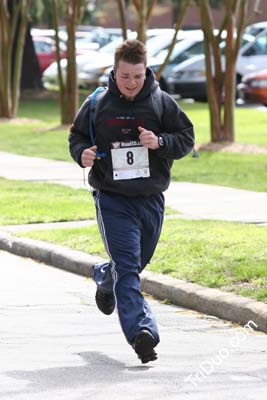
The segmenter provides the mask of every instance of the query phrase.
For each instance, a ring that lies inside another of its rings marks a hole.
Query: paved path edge
[[[165,275],[153,273],[149,271],[144,271],[141,276],[142,290],[160,300],[168,299],[173,304],[180,306],[223,319],[267,333],[267,304],[248,298],[214,289],[208,288],[195,284],[182,281]],[[2,231],[0,233],[0,249],[21,256],[31,258],[37,261],[80,275],[88,277],[92,277],[92,267],[96,262],[103,261],[100,257],[90,255],[80,251],[70,249],[63,246],[57,245],[42,241],[25,238],[19,238]]]

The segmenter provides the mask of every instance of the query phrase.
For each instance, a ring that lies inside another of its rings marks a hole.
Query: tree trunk
[[[221,110],[220,101],[218,101],[218,94],[216,90],[216,81],[213,77],[212,61],[212,57],[211,50],[209,45],[206,40],[205,43],[206,50],[205,51],[206,55],[205,60],[206,70],[207,88],[207,92],[208,102],[210,113],[209,112],[210,120],[210,126],[211,142],[218,142],[222,140],[222,131],[221,114]]]
[[[65,102],[66,112],[62,121],[63,124],[68,124],[72,122],[74,118],[77,111],[78,103],[78,98],[77,75],[76,61],[75,40],[75,36],[77,16],[76,14],[77,12],[76,8],[77,6],[75,0],[71,0],[68,9],[67,19],[66,21],[68,37],[67,42],[67,65],[66,88],[66,93]]]
[[[26,31],[28,22],[28,15],[30,4],[30,0],[25,0],[17,4],[18,7],[21,6],[20,11],[19,9],[20,14],[18,20],[17,30],[18,34],[17,39],[13,41],[15,50],[15,55],[13,64],[12,83],[11,92],[12,90],[12,112],[14,117],[17,113],[20,94],[20,86],[22,67],[22,61],[24,48]]]
[[[67,63],[66,80],[64,81],[60,63],[60,55],[58,31],[58,24],[57,5],[56,0],[52,0],[52,5],[53,25],[56,32],[56,49],[58,70],[59,90],[60,103],[61,121],[62,124],[71,124],[76,114],[78,106],[78,96],[77,75],[76,60],[75,35],[76,27],[78,24],[84,11],[84,0],[66,0],[66,23],[68,36],[67,43]]]
[[[221,78],[221,71],[220,69],[221,65],[218,59],[220,60],[220,53],[216,46],[219,47],[219,41],[215,40],[214,33],[214,25],[212,19],[212,15],[207,0],[200,0],[200,10],[201,24],[204,35],[205,58],[206,74],[206,81],[209,110],[210,124],[210,133],[212,142],[218,142],[222,140],[223,133],[223,129],[221,121],[221,89],[222,83],[219,83]],[[214,79],[214,74],[220,77]]]
[[[137,39],[143,42],[144,44],[146,41],[146,33],[148,25],[149,20],[152,14],[154,7],[157,3],[157,0],[151,0],[151,1],[148,8],[148,0],[133,0],[133,3],[136,9],[138,16],[138,18]]]
[[[185,15],[190,4],[191,0],[185,0],[184,4],[180,11],[178,18],[175,24],[175,32],[171,43],[168,49],[168,51],[166,57],[164,61],[159,68],[156,73],[156,76],[157,80],[160,80],[161,75],[164,69],[168,63],[172,52],[174,47],[176,43],[177,36],[184,19]]]
[[[182,2],[180,1],[178,1],[172,0],[172,24],[175,25],[180,15],[182,6]]]
[[[137,39],[143,42],[144,44],[146,41],[146,33],[147,27],[146,22],[147,4],[147,0],[140,0],[139,17],[138,22],[137,35]]]
[[[22,64],[21,83],[21,90],[26,89],[43,89],[42,79],[42,75],[40,69],[38,59],[34,47],[32,37],[30,32],[31,28],[29,23],[27,29],[24,48]]]
[[[5,117],[9,118],[12,117],[12,108],[11,85],[12,57],[12,50],[13,44],[11,34],[11,15],[8,6],[7,1],[3,2],[0,2],[0,41],[1,45],[0,66],[1,73],[0,80],[0,96],[1,100],[0,107],[0,117]]]
[[[28,15],[30,4],[30,0],[8,0],[0,2],[0,42],[1,46],[0,55],[0,69],[1,73],[0,78],[0,97],[1,101],[0,106],[0,117],[6,117],[10,118],[16,116],[20,94],[20,86],[22,62],[23,51],[27,24],[28,24]]]
[[[55,31],[56,51],[56,58],[58,75],[59,95],[60,110],[61,116],[61,125],[66,119],[66,114],[68,110],[66,110],[65,102],[67,97],[66,94],[66,86],[64,81],[63,78],[62,70],[60,62],[60,45],[58,27],[59,26],[57,9],[56,0],[52,0],[52,25]]]
[[[208,0],[199,0],[201,23],[205,39],[205,51],[207,83],[207,89],[210,117],[211,142],[228,141],[234,142],[235,138],[235,127],[234,122],[235,104],[236,82],[236,63],[244,28],[250,20],[247,15],[247,10],[248,0],[225,0],[224,5],[225,13],[221,22],[221,26],[217,35],[214,32],[214,26],[212,20],[211,8]],[[222,72],[221,52],[220,48],[221,34],[226,28],[227,36],[225,50],[225,73]],[[255,17],[258,10],[260,1],[257,1],[253,12]]]
[[[119,14],[121,23],[123,38],[125,41],[127,38],[127,24],[126,11],[125,0],[117,0],[119,10]]]
[[[226,62],[225,69],[225,74],[224,97],[224,140],[234,142],[234,115],[235,103],[236,81],[236,58],[234,53],[235,51],[235,40],[234,35],[235,19],[235,15],[231,14],[228,21],[227,26],[226,50],[225,53]]]

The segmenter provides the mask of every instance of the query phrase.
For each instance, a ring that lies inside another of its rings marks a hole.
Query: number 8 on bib
[[[116,148],[111,150],[112,161],[113,169],[113,180],[121,180],[139,178],[146,178],[150,176],[149,164],[148,149],[142,146],[130,145],[123,147],[124,142],[121,142],[120,148]]]

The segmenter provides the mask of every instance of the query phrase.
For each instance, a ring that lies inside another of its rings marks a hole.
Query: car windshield
[[[255,36],[257,36],[260,32],[264,31],[267,27],[267,22],[260,22],[262,23],[257,23],[250,25],[245,29],[245,33]]]
[[[114,53],[118,45],[123,41],[122,37],[120,37],[113,40],[109,43],[101,48],[100,51],[103,52],[107,53],[112,54]],[[129,39],[132,39],[136,38],[136,34],[135,33],[135,37],[131,35],[130,34]]]
[[[255,40],[254,36],[248,34],[244,34],[242,38],[241,44],[240,48],[241,48],[245,45],[249,43],[251,43],[255,41]],[[220,44],[221,54],[223,54],[224,56],[225,52],[226,42],[224,41],[223,40]]]
[[[170,44],[172,37],[172,35],[158,35],[147,39],[146,45],[148,54],[149,57],[157,55],[162,49],[167,48]],[[100,51],[102,51],[106,53],[112,54],[114,53],[117,46],[121,43],[123,39],[121,38],[117,38],[105,46],[102,47]],[[127,37],[130,39],[135,39],[136,37],[136,33],[132,33]]]
[[[172,35],[158,35],[158,36],[148,39],[146,44],[148,55],[149,57],[154,56],[155,56],[165,49],[170,45],[172,39]]]
[[[81,47],[90,43],[98,43],[99,47],[103,47],[109,44],[114,40],[122,40],[122,38],[121,34],[113,33],[109,33],[104,30],[96,30],[94,31],[88,32],[80,37],[77,37],[76,42],[76,46]]]
[[[267,34],[263,33],[265,34],[260,34],[260,36],[257,36],[257,37],[253,43],[249,50],[249,54],[257,56],[264,55],[262,56],[267,55]]]
[[[204,42],[202,41],[192,41],[188,42],[183,40],[179,40],[175,45],[170,57],[170,62],[177,64],[178,64],[196,55],[203,54],[204,52]],[[164,61],[166,57],[168,52],[168,48],[166,48],[158,53],[157,56],[159,63],[163,62]],[[185,44],[188,43],[188,45]]]

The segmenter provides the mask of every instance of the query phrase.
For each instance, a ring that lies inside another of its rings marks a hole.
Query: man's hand
[[[94,161],[96,158],[96,156],[97,146],[93,146],[91,147],[86,149],[82,152],[81,161],[82,165],[85,167],[91,167],[94,165]]]
[[[139,139],[143,146],[148,148],[154,150],[159,148],[158,138],[152,131],[146,130],[146,129],[142,127],[138,127],[139,133],[140,131]]]

